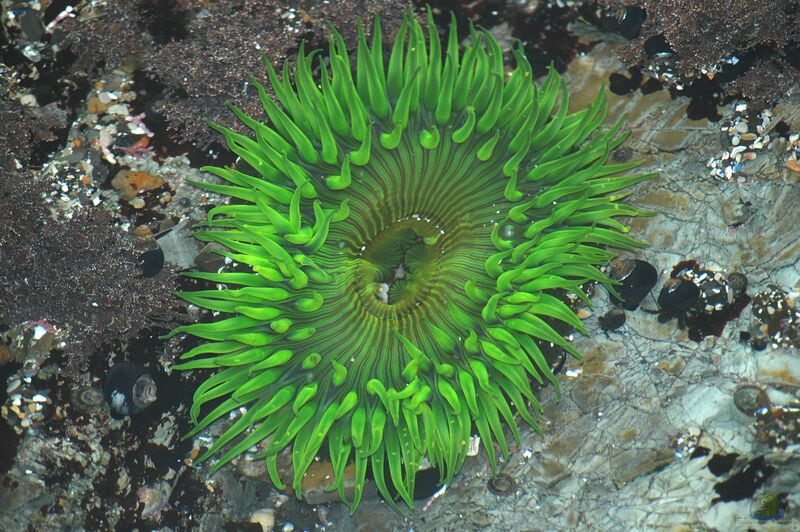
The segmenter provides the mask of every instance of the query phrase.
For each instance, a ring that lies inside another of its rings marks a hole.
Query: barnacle
[[[541,349],[553,346],[580,355],[558,330],[585,328],[560,296],[569,291],[589,302],[581,286],[593,280],[613,290],[612,282],[597,268],[616,256],[609,248],[631,250],[642,246],[615,217],[642,215],[642,211],[620,202],[627,188],[649,176],[620,176],[637,163],[607,164],[609,153],[625,140],[618,127],[602,129],[607,106],[603,90],[589,107],[569,114],[567,85],[553,68],[538,88],[522,50],[512,50],[516,66],[507,77],[501,48],[491,34],[470,27],[470,41],[461,53],[454,21],[443,43],[428,12],[428,40],[421,25],[408,13],[389,51],[384,55],[380,22],[376,20],[370,46],[361,27],[353,69],[342,37],[332,29],[327,60],[300,47],[295,68],[284,65],[281,77],[264,61],[277,102],[254,80],[269,123],[231,109],[252,132],[250,137],[214,124],[241,162],[237,167],[205,167],[227,183],[196,183],[200,187],[239,200],[212,208],[198,239],[223,245],[222,254],[241,266],[235,271],[187,274],[225,286],[220,289],[181,292],[184,300],[226,315],[217,321],[179,327],[171,334],[188,333],[207,341],[185,353],[178,369],[217,369],[196,391],[190,415],[196,425],[190,437],[234,410],[247,408],[200,459],[218,455],[217,468],[257,445],[274,484],[283,487],[276,463],[278,452],[291,445],[294,491],[301,493],[303,475],[325,444],[340,495],[354,511],[361,499],[368,467],[382,495],[393,505],[392,491],[412,507],[415,473],[426,455],[440,470],[442,482],[448,483],[463,465],[474,426],[494,468],[497,444],[504,456],[509,452],[504,426],[520,439],[516,413],[534,428],[540,409],[530,379],[558,384]],[[355,489],[351,501],[344,490],[345,466],[354,463]],[[316,82],[312,72],[315,56],[320,73]]]

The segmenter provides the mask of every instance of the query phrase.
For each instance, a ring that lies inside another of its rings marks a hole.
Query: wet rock
[[[734,228],[738,227],[746,223],[753,215],[752,203],[748,201],[743,201],[738,198],[733,201],[723,201],[721,205],[721,214],[724,221],[729,227]]]
[[[758,382],[795,387],[800,386],[800,365],[797,360],[797,355],[781,349],[775,349],[756,356],[756,378]]]
[[[572,400],[580,407],[583,412],[594,412],[611,398],[623,392],[622,391],[619,381],[606,375],[598,374],[587,375],[581,377],[581,386],[575,388],[572,392]]]
[[[236,461],[236,465],[239,472],[243,475],[250,478],[258,479],[264,482],[270,482],[268,474],[265,467],[263,459],[255,459],[252,454],[246,453],[237,460]]]
[[[626,483],[640,476],[673,462],[675,459],[674,453],[667,449],[635,449],[618,454],[614,459],[615,466],[614,480],[620,483]]]
[[[157,521],[161,518],[161,513],[167,505],[172,491],[172,487],[167,481],[162,481],[156,484],[143,486],[137,491],[137,497],[141,507],[141,518],[153,521]]]
[[[685,358],[679,355],[673,359],[669,360],[663,360],[659,361],[656,365],[657,368],[669,374],[674,375],[679,375],[684,369],[686,365]]]
[[[302,482],[303,494],[303,499],[309,504],[313,505],[326,503],[340,500],[338,492],[334,488],[334,476],[332,467],[330,462],[324,461],[312,462]],[[347,498],[352,500],[355,488],[355,464],[350,463],[345,469],[345,493]]]

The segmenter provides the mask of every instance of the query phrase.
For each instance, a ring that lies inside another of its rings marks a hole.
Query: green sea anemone
[[[442,483],[448,483],[463,465],[472,433],[476,429],[492,467],[496,462],[495,442],[504,456],[509,452],[504,426],[520,441],[516,414],[535,428],[540,409],[530,381],[557,383],[542,350],[556,348],[580,355],[558,331],[585,329],[562,297],[569,292],[589,303],[583,285],[593,280],[613,291],[612,283],[598,268],[616,256],[609,248],[632,250],[642,246],[616,218],[644,213],[619,201],[630,193],[623,190],[648,176],[621,176],[637,163],[607,164],[609,153],[625,140],[618,127],[602,129],[607,107],[603,89],[589,107],[569,114],[567,85],[553,68],[539,87],[532,80],[532,69],[521,48],[512,51],[516,66],[507,74],[501,47],[490,33],[471,28],[469,42],[461,53],[454,20],[445,43],[441,42],[429,11],[427,31],[408,13],[390,50],[384,54],[380,22],[376,20],[370,47],[361,27],[353,66],[342,37],[332,29],[328,57],[300,48],[295,67],[283,66],[282,77],[265,61],[275,102],[261,83],[253,81],[269,121],[265,123],[231,107],[252,133],[249,137],[214,124],[239,159],[237,166],[204,168],[228,183],[196,183],[200,187],[236,200],[213,208],[198,239],[224,245],[223,255],[239,265],[233,272],[187,274],[225,287],[179,293],[185,301],[226,315],[217,321],[178,327],[172,334],[187,333],[207,341],[185,353],[176,369],[216,369],[194,394],[192,436],[232,412],[243,412],[200,459],[220,454],[216,469],[257,445],[273,483],[283,489],[275,459],[291,445],[294,490],[300,495],[304,474],[325,444],[340,496],[354,511],[361,499],[368,467],[381,494],[394,506],[393,492],[412,507],[415,475],[425,455],[440,470]],[[350,501],[344,487],[346,465],[353,464],[355,489]]]

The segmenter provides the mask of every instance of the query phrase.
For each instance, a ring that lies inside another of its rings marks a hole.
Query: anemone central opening
[[[429,292],[439,271],[443,253],[442,245],[445,235],[444,229],[427,219],[415,215],[397,221],[385,228],[363,246],[360,253],[359,291],[367,306],[374,314],[384,317],[392,314],[403,313],[420,304]]]

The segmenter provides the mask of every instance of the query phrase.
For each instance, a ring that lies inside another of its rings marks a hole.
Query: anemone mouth
[[[446,312],[445,299],[462,292],[465,281],[477,278],[483,273],[483,262],[494,250],[490,237],[496,216],[506,203],[498,169],[490,162],[477,164],[472,155],[476,148],[468,144],[446,152],[421,149],[417,142],[408,142],[395,152],[375,151],[369,165],[353,173],[354,184],[347,192],[351,214],[349,218],[331,229],[329,241],[346,252],[326,263],[335,274],[347,277],[352,282],[349,289],[330,298],[337,299],[357,296],[364,311],[377,318],[404,322],[395,326],[406,332],[415,319],[424,320],[426,315]]]
[[[353,287],[365,308],[372,315],[381,319],[400,319],[411,317],[416,308],[419,314],[436,299],[437,283],[447,259],[443,256],[445,246],[444,229],[415,214],[399,220],[382,230],[366,244],[362,245],[358,254],[353,260],[355,269]]]
[[[256,445],[274,484],[283,489],[276,455],[291,446],[295,492],[301,496],[305,471],[326,443],[339,496],[355,510],[359,504],[369,466],[379,490],[394,507],[390,484],[410,508],[416,471],[425,456],[440,469],[442,483],[448,483],[463,465],[473,430],[479,433],[492,468],[496,463],[495,443],[507,457],[506,427],[520,441],[516,415],[538,430],[535,416],[541,411],[530,381],[558,383],[541,350],[544,343],[581,356],[557,330],[570,328],[585,332],[579,320],[558,295],[568,291],[589,302],[581,286],[595,280],[614,292],[612,283],[598,268],[616,255],[609,248],[633,250],[645,244],[623,234],[629,230],[615,218],[646,214],[619,201],[628,194],[624,189],[650,176],[621,174],[639,163],[607,164],[608,156],[626,137],[600,127],[607,111],[603,91],[589,107],[568,115],[567,87],[553,69],[540,87],[532,83],[530,65],[520,50],[513,51],[517,67],[506,77],[502,49],[491,34],[471,29],[471,42],[461,54],[454,23],[443,50],[430,13],[428,42],[419,23],[408,14],[386,58],[377,19],[370,47],[361,27],[354,73],[342,38],[333,30],[328,63],[321,61],[318,84],[302,46],[293,73],[285,66],[281,77],[265,62],[277,102],[254,80],[270,125],[232,109],[254,135],[249,137],[215,125],[242,163],[236,168],[205,167],[228,184],[196,183],[200,187],[238,199],[241,203],[215,206],[198,238],[223,245],[221,253],[246,271],[186,274],[222,284],[220,289],[178,293],[185,300],[227,316],[217,321],[177,327],[171,334],[190,333],[207,341],[183,355],[177,369],[216,369],[197,390],[190,413],[196,434],[227,414],[240,413],[200,460],[220,454],[216,469]],[[345,493],[346,465],[353,464],[354,492]]]

